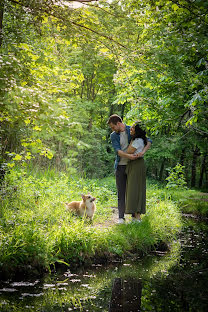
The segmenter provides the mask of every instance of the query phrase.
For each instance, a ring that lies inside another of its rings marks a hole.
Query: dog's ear
[[[82,199],[85,200],[85,195],[83,194],[81,194]]]

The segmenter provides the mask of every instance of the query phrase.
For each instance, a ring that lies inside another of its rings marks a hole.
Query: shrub
[[[177,164],[174,168],[170,169],[168,169],[169,173],[169,175],[166,179],[168,182],[166,186],[167,189],[174,188],[178,188],[178,187],[182,188],[186,188],[187,183],[186,183],[184,175],[184,166],[180,165],[182,164]]]

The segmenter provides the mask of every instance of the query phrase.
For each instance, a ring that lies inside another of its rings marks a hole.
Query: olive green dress
[[[143,158],[138,158],[138,159],[131,161],[128,162],[126,169],[127,176],[126,193],[126,202],[125,213],[128,214],[137,213],[144,214],[146,211],[146,170],[144,160]]]

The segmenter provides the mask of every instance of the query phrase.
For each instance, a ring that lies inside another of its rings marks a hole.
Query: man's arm
[[[110,136],[111,140],[112,146],[114,149],[116,153],[121,149],[120,142],[120,137],[115,134],[115,132],[113,132],[113,134],[112,132]]]
[[[131,160],[134,160],[138,158],[138,156],[137,155],[129,154],[121,150],[120,141],[120,137],[117,137],[114,132],[111,135],[111,139],[112,145],[115,151],[119,157],[122,157],[127,158]]]
[[[133,160],[137,159],[139,156],[140,158],[140,156],[132,154],[127,153],[122,151],[123,150],[118,150],[117,153],[120,157],[129,158],[127,159]]]

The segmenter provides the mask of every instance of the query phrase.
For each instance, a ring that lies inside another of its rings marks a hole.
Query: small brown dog
[[[77,215],[81,216],[85,216],[91,219],[92,221],[96,208],[96,206],[94,202],[97,199],[89,194],[87,195],[83,195],[82,193],[82,201],[73,201],[69,203],[65,203],[66,207],[71,211],[76,213]]]

